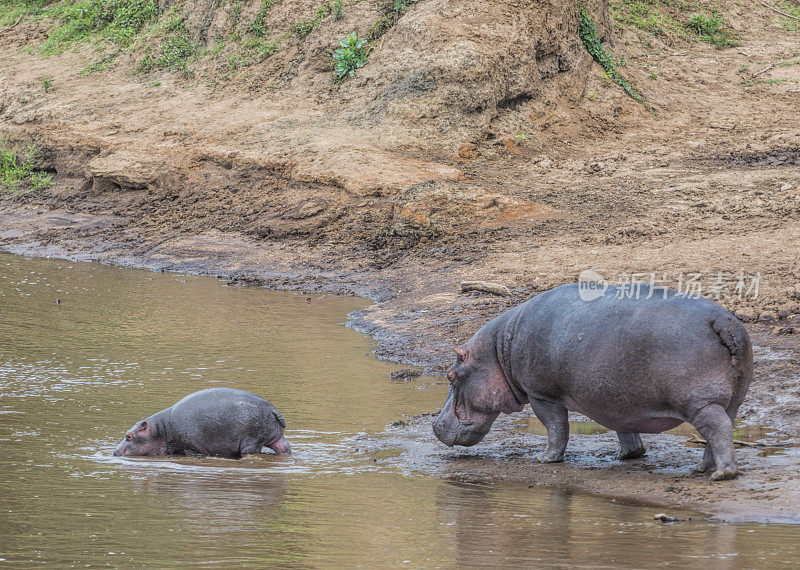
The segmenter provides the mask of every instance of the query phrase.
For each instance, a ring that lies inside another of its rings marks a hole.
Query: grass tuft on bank
[[[679,38],[687,41],[698,40],[710,43],[719,49],[741,45],[739,41],[725,24],[722,14],[713,6],[709,7],[696,0],[612,0],[609,7],[614,20],[662,38],[666,43],[670,44]]]
[[[54,4],[41,11],[43,15],[59,22],[50,32],[46,40],[40,45],[39,52],[45,55],[55,55],[61,53],[74,44],[95,39],[104,39],[124,47],[129,46],[146,24],[156,20],[158,16],[158,9],[153,0],[85,0],[77,2],[65,1]]]
[[[4,138],[0,142],[0,190],[7,192],[18,193],[23,192],[28,189],[41,189],[50,187],[52,183],[52,176],[45,172],[35,170],[36,147],[31,145],[21,149],[9,144],[8,139]]]

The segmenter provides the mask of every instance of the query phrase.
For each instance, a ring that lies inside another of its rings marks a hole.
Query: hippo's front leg
[[[646,450],[638,433],[628,432],[617,432],[620,445],[620,451],[618,455],[618,459],[623,460],[639,458],[645,454]]]
[[[535,459],[541,463],[548,463],[561,462],[567,445],[569,434],[568,411],[562,404],[531,398],[530,403],[535,414],[546,428],[548,437],[548,444],[544,452],[537,455]]]

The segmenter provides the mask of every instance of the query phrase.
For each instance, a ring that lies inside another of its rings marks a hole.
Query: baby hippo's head
[[[166,454],[166,443],[162,437],[160,437],[153,423],[146,419],[140,421],[131,428],[126,434],[125,438],[116,448],[113,453],[114,456],[149,456],[162,455]]]

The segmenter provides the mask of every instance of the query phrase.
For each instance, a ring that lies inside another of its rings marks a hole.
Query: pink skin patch
[[[279,439],[272,443],[267,446],[274,451],[279,454],[286,454],[291,453],[291,449],[289,444],[286,440],[283,434]]]

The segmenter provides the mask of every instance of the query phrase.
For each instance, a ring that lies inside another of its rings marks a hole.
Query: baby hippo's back
[[[263,447],[283,439],[285,423],[279,412],[270,402],[250,392],[228,388],[211,388],[188,395],[172,406],[169,419],[176,451],[184,453],[226,457],[240,457],[246,454],[259,453]]]

